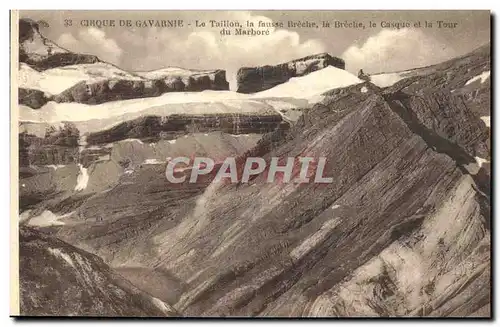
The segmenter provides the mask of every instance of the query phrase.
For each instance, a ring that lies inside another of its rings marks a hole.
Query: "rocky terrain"
[[[290,78],[302,76],[329,66],[333,66],[342,69],[346,68],[343,60],[339,58],[333,57],[326,53],[322,53],[298,59],[285,63],[273,66],[267,65],[259,67],[248,67],[240,68],[237,73],[237,80],[238,88],[237,92],[246,93],[253,93],[263,91],[271,88],[277,85],[287,82]]]
[[[226,80],[225,71],[219,70],[200,71],[177,68],[168,68],[150,72],[132,73],[124,71],[91,55],[74,53],[59,46],[43,36],[40,32],[40,23],[29,19],[20,19],[19,26],[19,56],[20,68],[19,103],[37,110],[50,101],[61,103],[73,102],[93,105],[113,101],[141,98],[156,97],[169,92],[197,92],[205,90],[229,90],[229,85]],[[56,76],[48,83],[43,82],[50,76]],[[60,90],[60,84],[68,87]],[[74,84],[68,86],[70,79]]]
[[[27,64],[36,70],[41,71],[56,67],[79,64],[90,64],[100,62],[98,58],[93,55],[73,53],[59,46],[54,42],[43,36],[40,32],[40,22],[36,22],[30,19],[19,19],[19,62]]]
[[[173,115],[166,117],[148,116],[125,122],[115,126],[110,129],[89,134],[87,138],[88,144],[98,144],[109,143],[127,138],[133,138],[151,141],[158,141],[160,138],[173,140],[180,136],[191,133],[206,133],[218,131],[233,135],[248,134],[262,134],[273,131],[280,126],[288,127],[287,123],[283,121],[281,116],[277,112],[272,114],[254,115],[221,114],[207,115]]]
[[[39,316],[124,316],[161,317],[178,316],[177,312],[166,303],[138,289],[120,275],[113,271],[97,256],[87,253],[59,240],[47,236],[31,228],[23,226],[20,229],[20,261],[19,265],[20,273],[20,289],[21,297],[20,310],[22,315]]]
[[[50,68],[72,71],[64,77],[73,88],[49,94],[46,79],[61,75],[45,71],[31,82],[41,93],[27,91],[21,110],[20,146],[21,308],[23,315],[95,315],[317,317],[464,317],[471,316],[490,317],[491,239],[491,144],[489,124],[490,108],[490,45],[466,55],[437,65],[401,72],[372,75],[369,83],[343,70],[344,63],[326,55],[307,57],[282,65],[243,70],[239,92],[205,91],[193,95],[175,91],[153,97],[138,91],[139,99],[98,100],[111,96],[108,77],[121,73],[118,68],[102,62]],[[247,157],[326,157],[324,176],[333,176],[332,184],[266,182],[266,171],[245,183],[214,182],[211,174],[194,183],[170,184],[165,177],[166,162],[176,156],[207,156],[219,163],[228,156],[235,156],[240,178],[242,164]],[[185,70],[169,69],[150,72],[127,73],[127,81],[157,80]],[[88,94],[80,97],[80,83],[91,86]],[[60,94],[68,94],[68,102],[54,100]],[[36,69],[25,61],[20,70]],[[81,77],[99,79],[88,84]],[[97,75],[89,65],[99,65]]]

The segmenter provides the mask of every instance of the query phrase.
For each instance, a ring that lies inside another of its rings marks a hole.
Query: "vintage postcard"
[[[11,141],[12,147],[11,316],[160,317],[323,317],[334,318],[387,317],[492,317],[491,230],[491,13],[487,11],[11,11]]]

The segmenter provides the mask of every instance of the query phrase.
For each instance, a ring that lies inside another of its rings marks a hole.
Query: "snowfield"
[[[29,107],[20,105],[19,112],[21,122],[54,124],[66,121],[71,121],[75,123],[82,133],[92,132],[109,128],[119,123],[146,115],[153,115],[166,116],[174,114],[199,114],[240,113],[273,114],[283,109],[287,110],[304,107],[322,99],[321,94],[329,90],[364,82],[351,73],[334,67],[328,67],[304,76],[291,79],[287,82],[268,90],[252,94],[244,94],[231,91],[175,92],[164,94],[158,97],[144,98],[110,102],[97,105],[90,105],[78,103],[58,103],[51,101],[38,110],[34,110]],[[98,66],[109,74],[114,76],[119,73],[116,69],[112,71],[108,64],[92,64],[75,71],[75,80],[81,78],[90,71],[89,66]],[[71,66],[57,69],[66,70]],[[94,71],[93,76],[99,75]],[[82,72],[86,74],[77,75]]]
[[[468,85],[476,81],[480,80],[480,82],[481,84],[485,82],[490,76],[490,71],[486,71],[472,78],[465,83],[465,85]]]
[[[362,83],[363,81],[347,71],[331,66],[327,67],[304,76],[292,78],[285,83],[276,86],[270,89],[249,95],[250,97],[255,98],[284,97],[309,98],[336,88],[346,87],[352,85]]]
[[[476,156],[475,159],[479,167],[482,167],[483,164],[488,163],[490,162],[486,159],[479,157]]]
[[[122,122],[148,115],[155,115],[164,117],[175,114],[219,114],[223,113],[246,114],[275,114],[275,109],[264,101],[256,100],[234,100],[209,101],[210,97],[216,93],[220,96],[226,96],[223,91],[205,91],[194,94],[182,94],[168,93],[159,97],[110,102],[94,106],[76,103],[60,103],[50,102],[39,110],[34,110],[26,106],[19,106],[19,119],[30,134],[37,127],[32,125],[47,123],[51,125],[66,121],[74,122],[81,133],[92,132],[110,128]],[[295,103],[292,98],[291,103],[296,107],[304,102]],[[183,95],[186,102],[178,101]],[[203,102],[203,96],[204,92],[207,96]]]
[[[145,80],[141,77],[127,72],[107,63],[100,63],[72,65],[48,69],[42,72],[38,72],[26,64],[21,62],[20,66],[18,78],[19,87],[40,90],[55,95],[60,93],[80,82],[85,81],[92,83],[113,78],[131,80]]]
[[[483,116],[479,118],[484,122],[487,127],[490,127],[491,121],[491,116]]]
[[[371,82],[379,87],[386,87],[391,86],[397,82],[405,78],[404,72],[399,72],[401,73],[388,73],[378,74],[372,75],[370,76]]]

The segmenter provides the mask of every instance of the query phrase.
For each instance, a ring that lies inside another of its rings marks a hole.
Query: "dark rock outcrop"
[[[78,148],[79,132],[77,128],[68,123],[65,127],[58,130],[47,131],[45,137],[39,137],[24,132],[19,134],[19,163],[21,167],[33,165],[63,165],[71,163],[75,163],[78,156]]]
[[[179,315],[170,305],[139,290],[104,263],[100,258],[28,227],[20,226],[19,245],[20,259],[19,263],[20,281],[20,314],[34,316],[91,316],[166,317]]]
[[[339,58],[333,57],[326,53],[323,53],[298,59],[285,63],[273,66],[268,65],[259,67],[246,67],[238,69],[237,78],[238,87],[237,92],[244,93],[253,93],[269,89],[277,85],[284,83],[293,77],[303,76],[315,71],[322,69],[328,66],[333,66],[342,69],[346,68],[343,60]]]
[[[229,84],[226,79],[226,72],[223,70],[214,70],[216,71],[199,72],[201,73],[195,72],[190,76],[189,76],[185,85],[184,91],[191,92],[195,91],[212,90],[229,90]],[[168,76],[166,80],[172,80],[172,78],[180,78],[174,75],[172,76]]]
[[[25,105],[34,109],[39,109],[48,102],[52,100],[52,96],[47,94],[43,91],[31,89],[19,88],[18,91],[18,104]]]
[[[162,139],[170,140],[191,133],[206,133],[216,131],[232,134],[262,134],[273,131],[279,126],[283,124],[289,126],[279,114],[258,115],[244,114],[207,114],[205,115],[172,115],[167,117],[149,116],[142,117],[119,124],[109,129],[88,135],[87,139],[88,145],[105,144],[131,138],[139,139],[149,142],[153,142]]]
[[[58,53],[36,60],[29,58],[23,61],[35,69],[41,71],[48,69],[53,68],[72,65],[83,64],[90,64],[100,62],[100,60],[97,56],[85,54],[80,54],[68,52],[69,53]]]
[[[40,32],[40,23],[27,18],[21,18],[19,21],[19,61],[27,64],[38,71],[42,71],[51,68],[79,64],[86,64],[100,62],[99,57],[92,55],[74,53],[62,48],[52,41],[44,37]]]
[[[26,18],[19,19],[18,25],[19,27],[19,43],[21,44],[25,42],[26,41],[33,40],[35,36],[35,33],[39,33],[39,24],[33,20],[27,18]]]
[[[172,75],[156,79],[132,80],[119,80],[115,79],[105,80],[93,83],[83,81],[62,92],[54,97],[54,101],[59,103],[74,102],[89,104],[93,105],[113,101],[141,98],[156,97],[169,92],[197,92],[207,90],[229,90],[229,85],[225,78],[225,71],[219,70],[214,72],[200,73],[194,73],[183,81],[181,77],[176,75]]]

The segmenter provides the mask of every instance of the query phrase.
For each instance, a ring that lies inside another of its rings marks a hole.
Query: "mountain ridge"
[[[491,171],[488,163],[491,159],[491,131],[481,118],[490,112],[490,77],[477,78],[490,69],[490,52],[482,50],[432,66],[384,87],[372,82],[351,80],[345,85],[321,92],[310,105],[299,109],[296,119],[287,119],[289,107],[282,107],[276,116],[276,107],[270,106],[273,125],[254,135],[230,135],[226,133],[254,132],[237,114],[227,114],[229,124],[214,125],[214,129],[184,129],[186,116],[174,117],[177,121],[147,115],[130,122],[78,138],[78,144],[70,143],[79,159],[60,167],[56,161],[45,167],[28,164],[23,167],[19,185],[23,208],[22,227],[31,226],[82,251],[89,252],[141,290],[168,304],[168,309],[185,316],[208,317],[457,317],[475,316],[491,317]],[[197,183],[170,184],[165,177],[166,161],[176,156],[235,157],[239,175],[246,158],[322,157],[326,159],[324,175],[333,177],[334,183],[322,184],[268,183],[265,173],[256,175],[247,183],[233,184],[213,181],[213,176],[207,175]],[[74,140],[75,129],[70,125],[45,138],[52,144]],[[171,139],[156,139],[160,131],[181,131]],[[51,151],[44,149],[35,153],[52,158]],[[25,147],[28,157],[34,153],[33,148]],[[43,271],[36,271],[33,278],[43,277]],[[30,289],[21,296],[29,299]],[[64,153],[64,160],[73,153]]]

